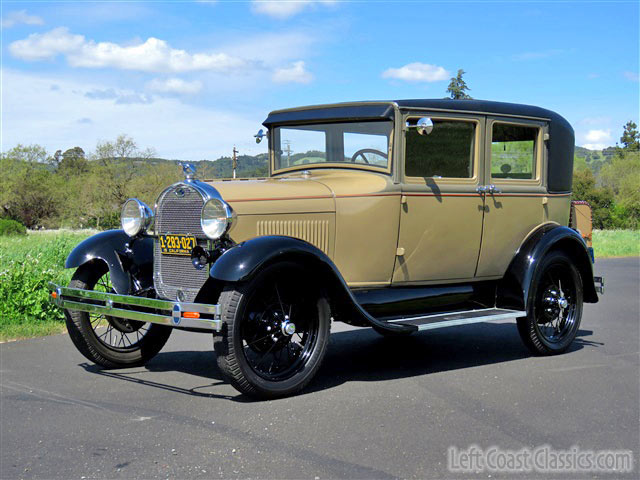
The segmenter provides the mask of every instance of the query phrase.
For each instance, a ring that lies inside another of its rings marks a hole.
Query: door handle
[[[483,195],[488,193],[489,194],[499,193],[501,192],[500,188],[496,187],[496,185],[492,184],[488,185],[483,185],[479,186],[476,188],[476,192]]]

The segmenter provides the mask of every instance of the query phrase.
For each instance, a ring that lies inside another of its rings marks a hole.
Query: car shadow
[[[350,381],[383,381],[424,375],[518,360],[533,357],[520,338],[515,323],[494,324],[489,322],[424,332],[405,337],[383,337],[370,329],[362,332],[353,331],[333,334],[326,358],[314,381],[305,391],[310,392],[328,389]],[[576,338],[565,355],[589,346],[597,347],[603,345],[586,339],[594,332],[589,330],[579,330]]]
[[[333,388],[352,381],[386,381],[518,360],[532,356],[520,339],[515,324],[478,323],[471,325],[424,332],[404,337],[383,337],[369,328],[333,333],[324,362],[311,384],[301,394],[306,394]],[[93,364],[84,363],[80,364],[87,372],[111,378],[192,396],[225,399],[242,402],[254,401],[245,395],[222,395],[205,391],[226,384],[216,364],[215,355],[212,351],[181,351],[160,353],[144,367],[135,369],[108,370]],[[187,388],[148,379],[148,373],[184,373],[207,380],[205,384]],[[587,339],[594,331],[580,330],[566,355],[586,347],[600,347],[602,343],[594,342]]]

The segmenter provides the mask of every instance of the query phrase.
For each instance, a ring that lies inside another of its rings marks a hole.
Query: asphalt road
[[[447,447],[466,448],[473,443],[484,449],[494,445],[509,449],[532,448],[547,444],[556,449],[633,450],[636,470],[626,476],[638,479],[640,402],[639,383],[640,258],[599,260],[595,271],[606,276],[606,294],[597,305],[586,305],[580,332],[570,351],[562,356],[533,358],[520,341],[514,322],[473,325],[425,332],[403,339],[383,339],[370,329],[354,329],[335,323],[327,358],[311,387],[298,397],[257,403],[244,398],[220,379],[208,335],[175,332],[164,350],[144,368],[105,371],[87,363],[65,334],[0,345],[1,381],[0,478],[13,478],[343,478],[464,478],[477,477],[447,471]],[[479,477],[540,477],[539,473],[504,475],[484,472]],[[620,474],[586,473],[577,477],[619,478]]]

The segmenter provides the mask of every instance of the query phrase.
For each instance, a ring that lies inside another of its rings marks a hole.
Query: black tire
[[[577,335],[581,320],[583,301],[583,286],[581,276],[571,259],[561,251],[553,251],[545,256],[534,274],[528,300],[527,316],[517,319],[518,331],[523,341],[533,354],[540,355],[552,355],[561,353],[567,350]]]
[[[284,262],[267,267],[247,283],[225,287],[219,299],[223,324],[222,334],[214,336],[214,347],[219,368],[226,379],[240,392],[255,398],[273,398],[291,395],[303,389],[311,380],[319,368],[325,355],[330,334],[331,318],[329,304],[323,291],[298,264]],[[287,334],[284,326],[288,323],[294,323],[295,333]]]
[[[106,368],[125,368],[143,365],[156,355],[166,343],[173,328],[161,325],[130,321],[72,310],[65,310],[66,325],[70,338],[78,350],[89,360]],[[110,282],[108,268],[103,262],[94,262],[78,267],[68,287],[80,289],[110,291]],[[104,329],[104,334],[98,331]]]

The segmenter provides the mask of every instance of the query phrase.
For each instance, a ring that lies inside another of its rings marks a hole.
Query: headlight
[[[137,199],[133,198],[126,201],[123,207],[121,217],[121,224],[122,228],[128,236],[133,237],[140,233],[145,231],[150,227],[153,220],[153,211],[145,204]]]
[[[233,213],[229,205],[222,201],[216,198],[210,198],[205,204],[202,209],[201,220],[201,226],[203,231],[208,238],[214,240],[220,238],[229,228],[233,220]]]

